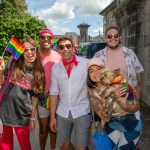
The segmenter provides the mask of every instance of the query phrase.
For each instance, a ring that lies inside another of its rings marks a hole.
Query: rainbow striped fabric
[[[14,37],[12,37],[6,48],[6,50],[10,53],[11,53],[15,60],[17,60],[21,55],[24,51],[25,47]]]
[[[39,105],[47,109],[50,109],[50,96],[46,97],[43,97],[38,99],[38,105]]]

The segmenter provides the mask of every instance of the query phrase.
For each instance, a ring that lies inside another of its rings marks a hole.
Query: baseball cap
[[[87,69],[89,69],[92,65],[103,66],[104,66],[104,63],[99,59],[101,58],[94,58],[90,59],[90,60],[87,65]]]
[[[52,37],[53,39],[54,37],[54,35],[52,31],[46,28],[44,29],[39,31],[39,36],[40,36],[45,33],[49,33]]]

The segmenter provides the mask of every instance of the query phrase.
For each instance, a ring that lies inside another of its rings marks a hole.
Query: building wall
[[[144,68],[144,72],[142,74],[142,98],[146,103],[150,105],[150,10],[150,1],[148,0],[116,0],[116,5],[111,9],[111,5],[108,12],[107,11],[103,12],[104,16],[104,24],[105,28],[104,29],[109,26],[117,24],[116,25],[121,29],[122,43],[122,44],[134,50],[134,51],[138,57]]]
[[[143,90],[142,89],[143,93],[143,98],[150,106],[150,1],[148,0],[146,0],[146,2],[144,8],[144,15],[142,16],[144,19],[144,29],[143,34],[144,34],[143,38],[144,48],[142,49],[144,53],[143,54],[143,55],[140,53],[143,57],[142,56],[142,61],[144,65],[145,71],[144,70],[144,75],[143,75],[144,77]]]

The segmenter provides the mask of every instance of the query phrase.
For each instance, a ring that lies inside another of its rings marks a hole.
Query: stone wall
[[[150,105],[150,10],[150,0],[116,0],[116,5],[110,9],[108,13],[107,11],[103,12],[104,16],[104,19],[108,19],[105,22],[105,27],[110,26],[110,19],[109,21],[110,16],[115,18],[111,24],[113,25],[114,24],[114,20],[116,20],[116,25],[121,28],[122,44],[129,48],[133,49],[143,66],[144,67],[144,71],[142,74],[142,98],[146,103]]]
[[[142,89],[143,94],[142,94],[144,101],[150,105],[150,1],[148,0],[147,0],[144,7],[144,17],[143,15],[144,21],[144,30],[143,35],[144,33],[143,41],[144,45],[142,58],[142,62],[144,66],[145,72],[144,70],[143,78],[144,76],[143,85],[143,91]]]

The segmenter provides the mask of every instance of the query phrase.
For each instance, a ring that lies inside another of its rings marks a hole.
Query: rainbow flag
[[[17,60],[21,55],[24,51],[25,47],[14,37],[12,37],[6,48],[6,50],[10,53],[11,53],[15,60]]]

